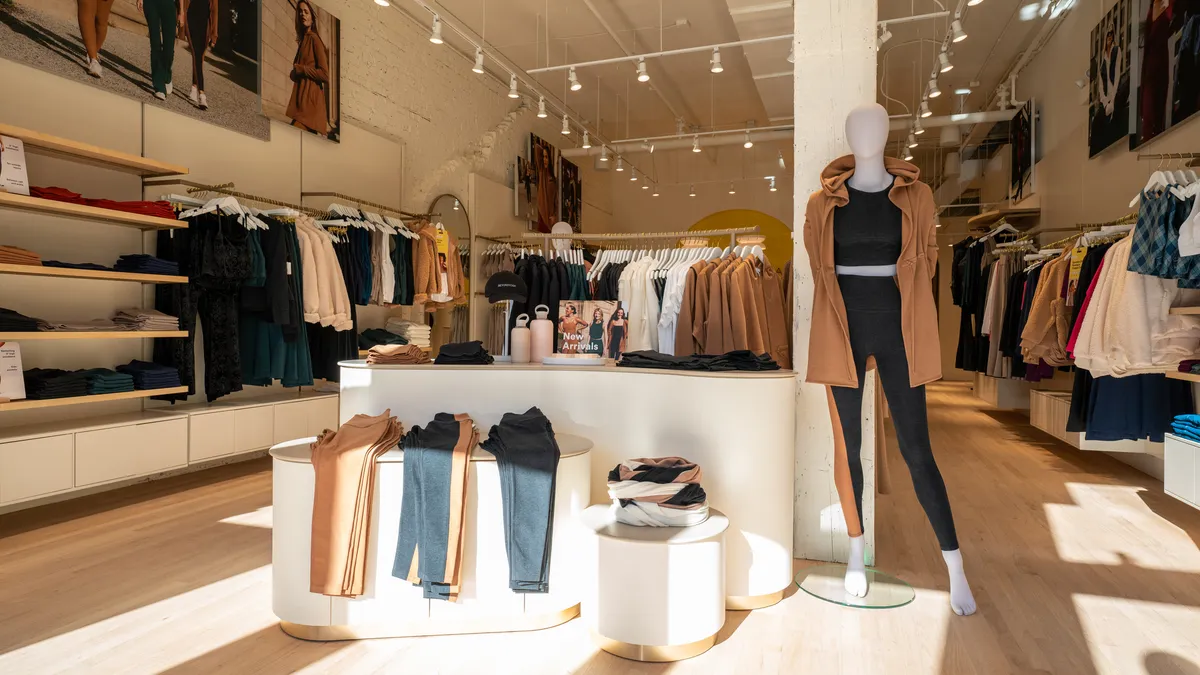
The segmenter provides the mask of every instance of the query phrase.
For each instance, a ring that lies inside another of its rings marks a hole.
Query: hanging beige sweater
[[[353,323],[350,317],[350,302],[344,278],[329,234],[321,228],[310,218],[302,217],[297,219],[297,230],[304,228],[313,249],[313,255],[316,265],[319,323],[323,326],[332,326],[338,331],[353,330]]]
[[[1052,366],[1070,365],[1072,361],[1065,351],[1065,345],[1070,332],[1060,340],[1059,335],[1069,322],[1065,301],[1062,297],[1062,287],[1070,267],[1070,249],[1066,249],[1058,258],[1048,263],[1040,276],[1026,325],[1021,334],[1021,347],[1024,360],[1030,364],[1036,364],[1041,360]]]

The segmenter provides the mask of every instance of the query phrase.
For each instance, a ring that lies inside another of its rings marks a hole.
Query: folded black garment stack
[[[766,371],[779,370],[780,366],[767,354],[757,355],[748,350],[736,350],[720,355],[701,355],[677,356],[665,354],[655,351],[643,351],[625,352],[616,366],[625,367],[675,370],[720,372],[723,371]]]
[[[165,366],[159,364],[137,360],[133,360],[128,364],[117,366],[116,371],[132,376],[136,390],[147,390],[180,387],[181,385],[179,374],[176,368]]]
[[[71,372],[58,369],[48,369],[34,368],[23,372],[27,399],[47,399],[88,396],[88,377],[81,372]]]
[[[4,308],[0,308],[0,331],[9,332],[36,332],[38,329],[38,319],[26,316],[15,311]]]
[[[489,365],[493,363],[494,359],[483,346],[482,341],[469,341],[471,342],[452,343],[444,345],[440,348],[439,353],[434,363],[438,365]]]
[[[360,349],[368,350],[372,347],[383,344],[401,345],[405,345],[409,344],[408,339],[404,337],[379,328],[371,328],[363,331],[358,337],[358,344]]]
[[[120,256],[113,269],[123,272],[170,275],[179,275],[178,263],[161,259],[145,254],[130,254]]]

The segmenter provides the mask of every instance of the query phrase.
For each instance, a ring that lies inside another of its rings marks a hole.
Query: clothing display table
[[[472,455],[467,497],[462,589],[457,603],[424,599],[421,588],[391,575],[397,543],[403,486],[403,452],[395,448],[379,458],[369,535],[366,592],[357,598],[331,597],[310,592],[310,554],[315,473],[312,467],[310,445],[316,438],[305,438],[278,444],[269,450],[273,460],[273,517],[272,538],[273,610],[286,633],[307,640],[333,640],[534,630],[557,625],[578,616],[586,534],[579,525],[579,516],[589,503],[590,440],[559,432],[556,436],[561,453],[556,479],[549,593],[520,594],[510,591],[498,463],[490,453],[477,447]],[[429,419],[406,414],[401,418],[406,428]],[[343,403],[343,416],[352,417]]]
[[[341,422],[358,413],[377,415],[389,408],[407,427],[424,422],[440,411],[469,413],[481,430],[497,423],[504,412],[520,412],[537,405],[560,433],[581,435],[596,443],[590,454],[591,503],[607,503],[607,474],[617,463],[632,457],[682,456],[701,465],[709,504],[726,514],[730,522],[726,546],[726,606],[731,609],[753,609],[777,603],[792,580],[795,442],[795,374],[790,371],[746,372],[686,372],[628,368],[495,364],[484,366],[367,366],[363,360],[341,362]]]
[[[585,510],[582,521],[589,534],[589,566],[581,613],[596,643],[607,652],[632,660],[656,662],[676,661],[697,656],[712,647],[725,620],[725,534],[730,522],[721,512],[710,508],[709,519],[698,525],[687,527],[638,527],[615,522],[610,506],[596,505]]]

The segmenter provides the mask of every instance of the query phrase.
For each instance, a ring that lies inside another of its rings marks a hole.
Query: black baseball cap
[[[489,302],[493,303],[502,301],[511,300],[519,302],[525,302],[527,298],[527,287],[525,283],[519,276],[512,272],[503,271],[494,274],[488,279],[485,289],[485,294]]]

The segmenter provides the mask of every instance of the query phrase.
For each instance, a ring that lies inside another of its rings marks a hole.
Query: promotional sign
[[[566,300],[560,301],[558,329],[559,354],[594,354],[618,360],[626,347],[628,333],[628,324],[625,310],[618,301],[587,301]]]
[[[21,356],[19,344],[15,342],[0,342],[0,400],[18,400],[26,397],[21,360]]]
[[[15,194],[29,195],[29,186],[23,141],[19,139],[0,135],[0,190]]]

